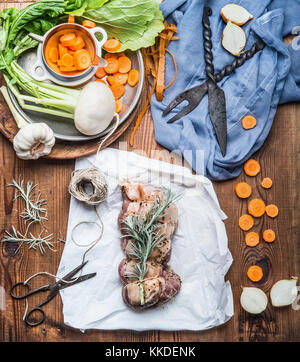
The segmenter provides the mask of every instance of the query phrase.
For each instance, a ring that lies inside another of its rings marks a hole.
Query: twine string
[[[86,169],[81,169],[73,171],[68,189],[70,194],[79,201],[87,204],[93,206],[96,214],[98,221],[81,221],[74,226],[71,232],[71,239],[74,244],[79,247],[84,247],[88,249],[83,253],[82,265],[85,261],[86,254],[102,239],[104,229],[104,225],[96,207],[107,199],[108,191],[108,184],[102,171],[96,168],[88,168]],[[100,230],[97,238],[88,244],[81,244],[75,240],[74,233],[76,228],[84,224],[96,225]],[[39,272],[29,277],[23,284],[27,284],[30,280],[39,275],[45,275],[56,278],[58,280],[68,284],[75,283],[82,274],[82,270],[81,268],[79,275],[75,278],[71,280],[66,280],[48,272]],[[116,112],[115,117],[116,121],[112,129],[100,142],[96,155],[96,160],[104,143],[115,131],[119,125],[120,119],[118,114]],[[23,320],[25,319],[28,311],[28,302],[26,298],[25,314],[24,312]],[[93,193],[87,193],[85,188],[92,185]]]

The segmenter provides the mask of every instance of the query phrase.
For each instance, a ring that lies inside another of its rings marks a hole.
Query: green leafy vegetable
[[[109,1],[110,0],[68,0],[67,3],[66,9],[66,13],[76,16],[82,16],[85,11],[87,10],[94,9],[102,7],[105,3]]]
[[[117,51],[123,51],[127,49],[134,50],[140,49],[142,47],[147,47],[154,44],[155,37],[164,29],[163,20],[163,16],[159,8],[160,0],[110,0],[100,8],[84,11],[83,17],[93,21],[102,26],[107,32],[109,38],[117,38],[121,43],[121,48]]]
[[[17,110],[12,102],[8,93],[7,88],[6,86],[2,86],[1,88],[0,86],[0,90],[11,112],[15,121],[17,124],[18,128],[20,128],[28,123],[20,114]]]
[[[13,60],[14,58],[14,54],[13,50],[8,48],[8,49],[4,50],[6,51],[0,52],[0,70],[6,70],[7,68]]]
[[[38,41],[32,38],[28,35],[25,35],[20,41],[16,42],[17,45],[15,46],[13,50],[15,58],[16,57],[17,57],[25,51],[32,48],[35,48],[39,43]]]
[[[7,45],[9,46],[13,43],[16,36],[19,31],[31,22],[32,22],[45,16],[52,18],[55,18],[64,13],[65,7],[64,0],[41,0],[29,5],[20,11],[13,17],[13,21],[10,25],[10,29],[7,41]]]
[[[37,41],[29,37],[28,33],[31,32],[42,35],[54,26],[56,25],[59,20],[59,15],[63,15],[65,10],[65,4],[64,0],[40,0],[20,10],[13,8],[5,9],[0,12],[0,19],[2,27],[0,31],[0,70],[6,73],[6,77],[11,71],[10,66],[13,60],[18,58],[23,52],[38,45]],[[14,82],[14,77],[11,77],[10,84]]]
[[[2,52],[0,55],[0,70],[3,65],[5,68],[4,78],[8,86],[17,99],[22,108],[35,111],[73,119],[76,105],[80,94],[80,90],[60,86],[44,82],[36,81],[27,73],[23,69],[14,59],[9,65]],[[25,91],[29,94],[23,94],[19,91],[18,86]]]
[[[9,8],[1,11],[0,14],[2,28],[0,34],[0,49],[1,51],[5,50],[10,27],[11,23],[16,16],[19,11],[18,9],[13,8]]]
[[[43,17],[45,18],[37,19],[25,25],[24,28],[25,29],[29,32],[31,32],[39,35],[43,35],[44,34],[53,27],[57,25],[58,21],[58,18],[57,18]]]
[[[131,39],[121,43],[121,46],[118,51],[121,52],[125,51],[127,49],[133,50],[137,50],[141,48],[150,46],[154,44],[155,43],[155,39],[160,32],[164,29],[163,23],[164,19],[162,14],[158,9],[156,17],[150,22],[147,28],[142,37]]]

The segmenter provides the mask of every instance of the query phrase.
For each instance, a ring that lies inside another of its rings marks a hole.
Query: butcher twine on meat
[[[123,204],[118,220],[118,224],[122,234],[121,241],[121,246],[126,256],[121,262],[119,266],[119,274],[124,286],[122,292],[124,302],[131,308],[138,310],[159,305],[168,301],[178,293],[181,287],[181,281],[180,276],[173,271],[167,264],[170,259],[171,253],[171,240],[177,228],[178,211],[176,206],[172,201],[169,192],[167,196],[161,191],[157,190],[153,190],[141,184],[127,182],[122,184]],[[155,235],[159,235],[159,241],[151,250],[145,264],[144,272],[142,280],[138,277],[138,271],[141,266],[141,262],[135,257],[137,243],[136,239],[128,236],[128,231],[127,224],[128,220],[133,221],[144,220],[151,217],[155,209],[153,209],[155,204],[158,210],[162,205],[166,206],[154,225]]]

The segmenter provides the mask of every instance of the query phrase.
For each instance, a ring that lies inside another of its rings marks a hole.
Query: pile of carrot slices
[[[262,217],[266,214],[269,218],[275,218],[279,212],[278,207],[274,204],[266,205],[265,201],[260,198],[254,198],[249,200],[247,205],[248,213],[243,215],[239,219],[239,227],[244,231],[248,231],[245,235],[245,242],[247,246],[254,247],[258,245],[260,241],[260,235],[256,232],[250,231],[254,225],[254,219]],[[258,161],[250,158],[244,165],[244,171],[247,176],[254,177],[258,175],[262,170]],[[252,194],[252,187],[246,182],[238,182],[235,187],[235,194],[241,199],[248,199]],[[248,269],[247,274],[248,277],[251,281],[256,282],[260,281],[263,277],[263,272],[261,267],[257,265],[253,265]],[[276,238],[275,232],[271,229],[263,230],[262,238],[265,242],[270,243],[274,242]],[[266,190],[271,188],[273,184],[272,179],[268,177],[264,177],[259,185]]]
[[[52,46],[47,48],[47,53],[49,58],[51,62],[55,63],[59,68],[61,72],[67,72],[82,71],[89,68],[92,64],[92,60],[89,51],[85,47],[85,42],[82,37],[80,32],[68,32],[63,35],[59,38],[59,42]]]
[[[126,54],[122,52],[118,53],[111,53],[117,51],[120,47],[120,42],[116,39],[108,39],[104,45],[104,50],[109,51],[104,57],[108,64],[104,67],[99,67],[94,75],[98,78],[97,81],[102,82],[108,85],[114,95],[116,102],[116,112],[120,113],[123,108],[123,103],[120,99],[125,93],[126,90],[125,85],[127,84],[133,88],[139,81],[139,71],[132,68],[132,64],[130,58],[126,56]]]

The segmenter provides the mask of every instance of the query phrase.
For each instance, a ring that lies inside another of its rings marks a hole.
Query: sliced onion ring
[[[270,296],[271,302],[274,307],[278,307],[290,305],[294,302],[296,298],[298,293],[296,283],[297,285],[297,278],[293,278],[289,280],[281,280],[275,283],[272,288],[270,294]]]
[[[267,295],[260,289],[255,287],[244,287],[240,299],[241,306],[249,313],[254,314],[259,314],[263,312],[267,307],[268,301]]]

